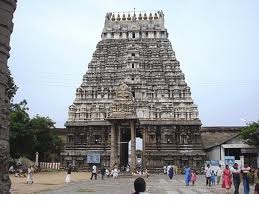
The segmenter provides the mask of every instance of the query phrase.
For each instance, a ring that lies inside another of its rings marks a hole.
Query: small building
[[[224,160],[224,156],[234,156],[236,160],[240,160],[242,166],[246,163],[254,167],[259,167],[259,147],[251,146],[245,143],[240,137],[240,132],[242,127],[203,127],[201,133],[202,142],[204,150],[207,154],[207,160]]]

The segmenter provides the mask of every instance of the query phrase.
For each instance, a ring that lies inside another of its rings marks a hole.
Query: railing
[[[39,165],[41,169],[48,169],[59,170],[61,165],[61,163],[55,163],[43,162],[39,162]]]

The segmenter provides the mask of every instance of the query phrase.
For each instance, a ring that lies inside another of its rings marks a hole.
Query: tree
[[[22,100],[19,104],[12,104],[11,106],[10,123],[10,151],[11,155],[13,158],[17,158],[21,156],[28,156],[28,154],[32,151],[34,142],[34,138],[31,131],[29,114],[27,113],[28,109],[26,100]]]
[[[12,158],[16,158],[21,156],[25,156],[34,161],[36,152],[39,152],[41,161],[55,161],[59,160],[60,153],[63,148],[62,140],[58,137],[54,131],[55,125],[54,127],[55,122],[54,122],[48,117],[42,117],[38,115],[31,119],[30,118],[27,112],[29,110],[26,100],[24,100],[18,104],[12,104],[11,111],[11,116],[10,139],[10,150]]]
[[[240,134],[242,139],[244,139],[247,144],[252,145],[259,146],[259,121],[257,122],[252,122],[247,124],[247,126],[242,129]]]
[[[7,76],[8,80],[7,81],[7,87],[6,92],[7,90],[7,95],[10,101],[12,101],[12,100],[16,93],[18,89],[18,88],[15,83],[10,70],[8,67]]]
[[[41,160],[48,161],[54,161],[58,159],[59,159],[60,152],[62,151],[62,143],[61,139],[57,136],[53,130],[54,130],[55,126],[54,127],[55,122],[54,122],[48,117],[42,117],[38,115],[31,119],[30,124],[33,134],[35,138],[34,150],[33,150],[35,153],[38,152],[40,153]]]

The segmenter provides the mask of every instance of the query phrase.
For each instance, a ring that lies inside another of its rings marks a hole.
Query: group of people
[[[197,173],[195,169],[192,169],[188,166],[186,166],[184,170],[184,174],[185,184],[187,186],[189,186],[191,182],[192,186],[194,186],[196,181],[197,181]]]
[[[184,170],[184,177],[186,186],[189,186],[190,182],[194,186],[197,179],[197,173],[195,169],[192,169],[188,166],[186,166]],[[164,174],[167,174],[169,178],[169,179],[173,179],[173,177],[176,173],[177,175],[177,167],[173,165],[169,165],[167,166],[168,167],[164,166]]]
[[[172,173],[173,171],[172,176],[175,175],[179,174],[178,171],[179,171],[178,167],[174,165],[168,164],[168,165],[163,167],[163,173],[168,175],[170,168],[172,168]]]
[[[33,184],[33,173],[35,172],[35,168],[32,166],[28,166],[27,168],[23,167],[15,168],[14,167],[13,165],[9,167],[9,172],[10,174],[14,174],[15,177],[27,177],[26,183],[29,184]]]
[[[175,170],[173,165],[168,164],[170,165],[166,166],[168,167],[164,166],[164,174],[168,174],[166,175],[170,178],[168,179],[172,179],[174,175]]]
[[[111,170],[102,166],[100,172],[102,181],[104,178],[104,176],[111,177],[117,179],[120,171],[118,169],[116,165]],[[91,175],[90,180],[94,179],[97,180],[98,172],[96,165],[93,165],[91,169]],[[72,167],[70,164],[67,169],[67,174],[65,180],[66,183],[70,183],[71,181],[71,177]]]
[[[205,169],[206,185],[207,186],[215,185],[215,177],[217,177],[217,184],[219,185],[222,178],[222,188],[226,188],[226,193],[231,193],[231,189],[232,183],[234,186],[234,194],[239,194],[239,190],[240,184],[243,180],[243,184],[244,194],[249,194],[250,192],[250,184],[256,183],[255,184],[255,188],[254,193],[259,193],[259,168],[255,171],[254,171],[246,164],[240,169],[237,163],[235,163],[231,168],[227,164],[223,170],[221,167],[221,165],[219,165],[216,171],[216,174],[211,168],[209,163]]]
[[[102,167],[101,172],[101,176],[103,180],[104,178],[105,174],[108,178],[111,177],[115,179],[117,179],[119,175],[120,170],[116,167],[118,166],[114,166],[113,169],[110,170],[110,169]]]

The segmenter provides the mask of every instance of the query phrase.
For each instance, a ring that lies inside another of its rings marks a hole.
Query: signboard
[[[192,159],[199,161],[203,160],[202,159],[202,157],[195,157]]]
[[[100,154],[98,153],[91,153],[87,154],[87,163],[100,163]]]
[[[241,153],[257,153],[257,150],[255,149],[241,149]]]
[[[209,163],[210,165],[210,161],[205,161],[205,162],[206,167]]]
[[[225,156],[225,165],[229,165],[229,167],[233,167],[233,166],[235,162],[235,157],[233,156]]]
[[[212,166],[219,166],[219,161],[217,160],[210,160],[211,167]]]

